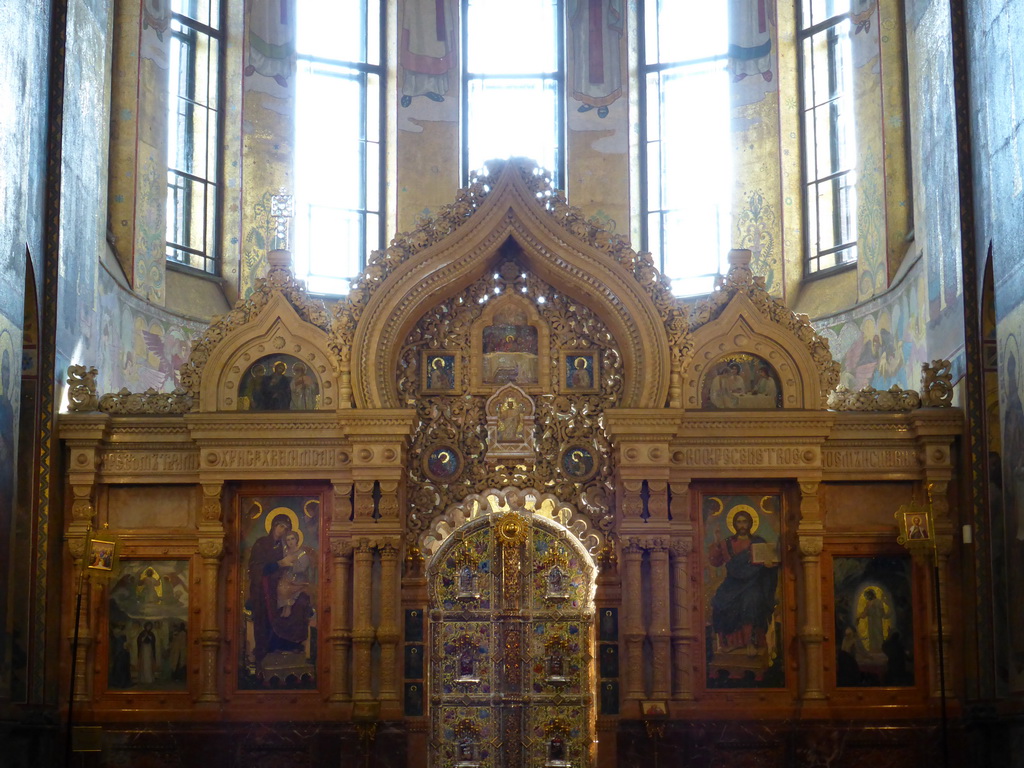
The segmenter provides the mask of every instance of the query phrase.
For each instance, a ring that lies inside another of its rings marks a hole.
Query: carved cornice
[[[151,388],[142,393],[133,393],[123,387],[118,393],[106,393],[99,400],[98,409],[106,413],[126,415],[179,415],[189,412],[193,405],[193,399],[184,389],[175,389],[172,393],[159,392]]]
[[[888,390],[881,391],[868,387],[855,392],[850,390],[841,384],[836,390],[828,395],[827,405],[829,409],[839,411],[909,411],[921,407],[921,397],[915,390],[903,390],[898,385],[894,385]]]
[[[189,429],[184,421],[149,418],[127,419],[121,417],[111,418],[110,427],[110,435],[111,441],[117,441],[121,438],[124,438],[133,445],[143,445],[136,436],[141,435],[150,436],[153,442],[159,440],[164,436],[175,437],[177,442],[189,439]]]
[[[808,412],[800,415],[788,410],[768,410],[755,414],[749,411],[732,413],[714,412],[688,412],[678,420],[677,434],[680,439],[692,439],[692,435],[748,435],[752,438],[762,435],[773,437],[784,433],[789,438],[826,440],[832,432],[837,419],[836,415],[825,411]]]

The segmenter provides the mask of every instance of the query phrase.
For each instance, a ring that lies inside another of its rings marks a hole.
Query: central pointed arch
[[[488,176],[483,198],[467,204],[460,223],[430,245],[419,250],[421,241],[437,235],[428,224],[402,240],[403,251],[416,251],[399,264],[383,263],[384,280],[374,287],[361,315],[352,343],[353,389],[357,407],[400,407],[393,376],[406,334],[426,311],[452,297],[495,268],[505,242],[514,240],[524,268],[600,314],[620,346],[627,376],[622,405],[626,407],[663,406],[669,388],[670,358],[664,321],[651,295],[631,269],[642,261],[612,234],[598,231],[564,202],[549,211],[549,199],[537,191],[535,171],[518,162],[496,164],[493,178]]]

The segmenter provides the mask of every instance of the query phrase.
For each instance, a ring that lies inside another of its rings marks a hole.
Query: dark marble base
[[[656,722],[631,721],[620,724],[617,766],[624,768],[672,768],[679,766],[694,768],[919,768],[925,766],[944,768],[939,722],[806,722]],[[969,765],[980,768],[983,764],[975,761],[964,762],[965,736],[962,723],[949,728],[949,766]],[[1008,764],[992,763],[991,768]]]
[[[7,768],[40,768],[44,766],[59,766],[62,762],[63,735],[54,718],[47,713],[36,715],[31,713],[16,721],[0,720],[0,766]]]
[[[850,722],[766,721],[622,721],[618,726],[616,766],[623,768],[925,768],[970,766],[974,768],[1024,768],[1024,716],[1009,717],[988,712],[975,712],[948,724],[948,763],[944,762],[939,721]],[[403,723],[385,722],[365,725],[346,723],[317,723],[105,724],[92,733],[98,752],[73,752],[69,766],[75,768],[314,768],[339,765],[348,768],[405,768],[408,764],[426,765],[425,755],[411,754],[407,745],[410,733]],[[0,722],[0,766],[14,768],[57,768],[64,765],[65,733],[47,718]]]
[[[72,752],[69,768],[293,768],[319,768],[323,766],[348,766],[352,768],[404,768],[406,764],[406,731],[400,724],[383,722],[364,726],[348,723],[221,723],[206,725],[159,723],[144,725],[105,724],[95,740],[98,752]],[[64,766],[64,733],[55,731],[49,735],[49,743],[4,740],[4,732],[0,729],[0,766],[38,768]],[[18,752],[24,750],[24,754],[10,754],[8,744]]]

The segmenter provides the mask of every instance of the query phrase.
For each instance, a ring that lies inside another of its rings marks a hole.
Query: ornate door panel
[[[430,606],[430,714],[432,726],[431,768],[569,768],[586,768],[590,765],[594,715],[592,640],[594,567],[588,554],[570,532],[555,523],[529,514],[509,513],[475,519],[453,533],[433,556],[429,570]]]

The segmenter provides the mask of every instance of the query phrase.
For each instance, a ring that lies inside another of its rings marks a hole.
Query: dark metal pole
[[[81,602],[86,570],[86,566],[83,562],[77,589],[73,638],[71,647],[72,655],[70,676],[65,748],[65,768],[70,768],[72,751],[73,719],[73,712],[77,667],[77,650],[79,639]],[[87,551],[85,556],[89,556]]]
[[[936,612],[937,618],[939,675],[941,714],[941,740],[942,762],[943,768],[949,768],[947,707],[945,685],[944,652],[944,641],[941,604],[941,592],[939,578],[939,567],[936,557],[933,566],[933,576],[935,584]]]

